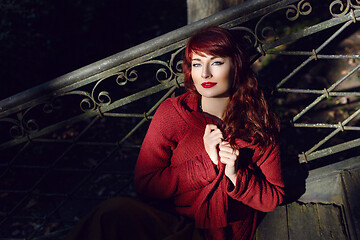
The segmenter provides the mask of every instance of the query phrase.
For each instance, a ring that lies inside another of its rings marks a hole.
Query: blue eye
[[[225,63],[220,61],[216,61],[212,64],[215,65],[221,65]]]
[[[191,65],[194,67],[199,67],[201,65],[199,63],[195,63]]]

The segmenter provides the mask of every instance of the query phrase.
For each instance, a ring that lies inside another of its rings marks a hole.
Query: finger
[[[221,130],[219,129],[215,129],[217,130],[213,130],[210,134],[211,135],[215,137],[215,136],[221,138],[222,141],[223,139],[223,134]]]
[[[209,134],[210,133],[214,130],[218,129],[218,127],[216,125],[212,124],[207,124],[205,128],[205,130],[204,134]]]
[[[228,142],[224,141],[222,141],[219,146],[219,149],[225,151],[229,152],[236,155],[237,157],[239,154],[239,150],[231,146]]]
[[[236,159],[239,155],[239,150],[235,149],[233,153],[236,157]]]
[[[226,147],[219,145],[219,150],[223,152],[226,152],[230,154],[235,156],[235,157],[239,156],[239,151],[236,149]]]
[[[207,135],[204,135],[203,137],[204,141],[206,144],[217,145],[221,143],[222,139],[222,133],[218,132],[220,133],[211,133]]]
[[[205,139],[210,140],[214,140],[218,141],[220,139],[221,142],[222,140],[222,138],[223,136],[220,130],[218,131],[219,130],[215,130],[212,132],[207,134],[205,133],[203,137]]]
[[[221,131],[216,130],[214,131],[209,134],[209,138],[214,139],[220,139],[222,142],[223,136],[223,135]]]
[[[225,146],[230,146],[231,147],[230,143],[229,142],[224,140],[223,142],[222,140],[222,145]]]
[[[230,165],[235,165],[235,161],[231,159],[225,157],[221,157],[219,158],[220,162],[222,162],[223,164]]]
[[[225,164],[226,166],[228,164],[228,160],[226,158],[220,157],[219,159],[221,163]]]
[[[210,147],[217,148],[218,144],[219,145],[221,141],[221,139],[217,138],[213,139],[209,139],[206,141],[206,145]]]
[[[226,158],[231,159],[234,161],[235,161],[237,156],[230,152],[220,150],[219,152],[219,156],[222,157]]]
[[[235,152],[235,149],[230,146],[227,145],[223,145],[222,142],[219,144],[219,149],[226,152],[233,153]]]
[[[224,141],[222,141],[219,146],[221,148],[228,151],[229,150],[234,149],[229,145],[224,145]]]

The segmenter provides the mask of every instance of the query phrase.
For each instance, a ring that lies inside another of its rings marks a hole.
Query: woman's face
[[[194,53],[192,54],[191,71],[191,75],[196,89],[201,96],[209,98],[216,98],[229,97],[233,78],[233,65],[232,61],[230,57],[221,57],[204,54],[200,55]]]

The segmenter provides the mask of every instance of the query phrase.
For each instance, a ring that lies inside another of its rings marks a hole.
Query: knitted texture
[[[223,172],[225,167],[221,162],[215,166],[204,149],[203,136],[206,124],[217,124],[217,122],[208,116],[198,111],[198,99],[188,92],[178,97],[167,99],[160,105],[153,118],[141,148],[135,170],[135,184],[137,192],[142,196],[153,199],[170,201],[173,210],[194,220],[197,227],[205,230],[206,239],[250,239],[255,231],[256,211],[271,211],[282,202],[284,191],[284,186],[281,175],[281,169],[279,147],[268,147],[262,155],[257,144],[246,142],[240,139],[236,139],[236,144],[240,147],[239,164],[235,188]]]

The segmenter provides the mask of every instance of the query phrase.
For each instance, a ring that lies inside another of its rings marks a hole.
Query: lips
[[[210,82],[205,82],[201,84],[203,88],[210,88],[216,85],[218,83]]]

